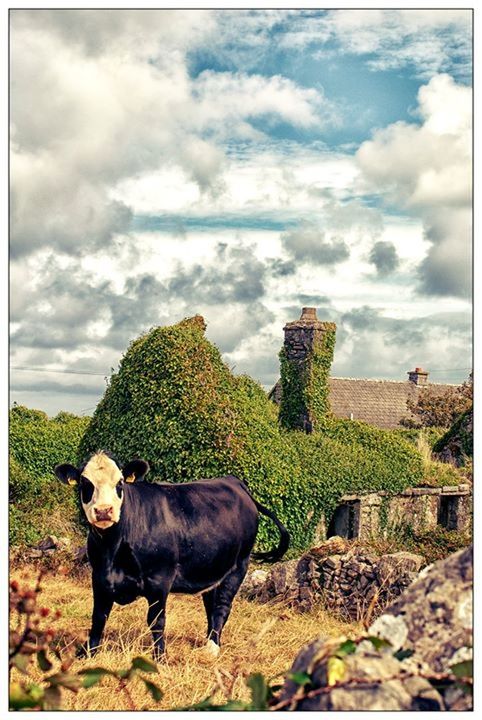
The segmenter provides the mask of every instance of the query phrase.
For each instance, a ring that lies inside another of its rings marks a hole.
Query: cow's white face
[[[123,486],[124,478],[120,469],[114,461],[103,453],[98,453],[92,457],[82,471],[80,478],[80,494],[83,509],[90,524],[102,529],[108,528],[120,520],[120,513],[123,500]]]
[[[60,480],[65,483],[79,486],[81,502],[87,518],[90,524],[101,529],[106,529],[119,522],[124,495],[124,482],[134,482],[145,475],[149,470],[149,466],[146,461],[139,459],[132,460],[121,470],[115,461],[105,452],[100,451],[95,453],[80,471],[72,465],[66,464],[60,465],[55,468],[55,473]]]

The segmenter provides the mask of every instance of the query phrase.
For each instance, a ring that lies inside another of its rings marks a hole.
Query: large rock
[[[446,673],[455,664],[472,658],[473,633],[472,620],[473,566],[472,547],[468,547],[426,568],[419,577],[396,601],[391,604],[368,630],[374,634],[393,641],[392,630],[396,624],[398,636],[404,629],[405,635],[402,649],[412,651],[415,658],[436,673]],[[457,709],[469,709],[471,699],[462,693],[450,692],[446,702],[450,708],[455,704]]]
[[[405,675],[400,661],[383,650],[377,650],[368,642],[361,643],[353,654],[347,655],[342,659],[343,667],[342,675],[338,686],[329,687],[329,666],[330,660],[340,643],[318,639],[303,647],[291,669],[290,674],[308,674],[311,679],[310,686],[300,691],[300,686],[290,678],[286,681],[279,699],[274,709],[300,711],[405,711],[444,710],[444,704],[441,696],[425,678]]]
[[[472,547],[456,553],[422,571],[418,579],[373,622],[364,638],[357,639],[351,648],[342,650],[344,639],[332,640],[318,638],[302,648],[293,665],[274,708],[281,710],[448,710],[472,710],[472,697],[454,682],[451,670],[455,664],[470,659],[472,654]],[[418,560],[404,557],[409,568],[417,565]],[[429,681],[430,677],[437,681],[438,692]],[[309,684],[299,685],[299,679],[309,679]],[[438,683],[442,675],[446,676],[443,684]]]

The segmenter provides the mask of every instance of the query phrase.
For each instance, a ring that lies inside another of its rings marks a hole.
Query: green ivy
[[[336,327],[335,323],[324,322],[324,333],[315,336],[312,346],[303,362],[295,362],[289,358],[285,346],[279,352],[282,395],[279,416],[281,424],[288,429],[302,429],[302,418],[306,414],[309,421],[315,428],[324,417],[330,413],[329,390],[329,375],[335,347]]]
[[[51,532],[60,535],[78,526],[77,495],[56,479],[53,470],[56,464],[74,459],[77,455],[80,441],[91,419],[62,412],[50,419],[44,412],[15,405],[10,411],[9,420],[10,453],[9,466],[9,529],[10,543],[14,545],[32,544]]]
[[[454,439],[458,440],[460,444],[461,460],[463,462],[464,457],[469,458],[473,457],[473,434],[472,429],[473,407],[470,407],[468,410],[461,414],[445,434],[436,441],[433,447],[433,452],[440,452]],[[470,432],[468,429],[470,426]]]

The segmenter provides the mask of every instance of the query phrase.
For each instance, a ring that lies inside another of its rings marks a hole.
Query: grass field
[[[360,629],[357,625],[340,622],[332,617],[320,606],[309,613],[301,614],[280,605],[263,605],[237,598],[223,635],[223,647],[217,660],[209,659],[204,652],[206,624],[202,599],[198,597],[171,595],[168,600],[166,634],[167,655],[165,661],[158,665],[159,674],[148,676],[163,690],[164,696],[160,703],[155,703],[147,693],[141,681],[135,679],[123,691],[115,679],[106,677],[95,687],[75,693],[63,690],[63,710],[118,710],[169,709],[194,704],[213,694],[215,701],[221,703],[228,697],[248,699],[249,693],[244,680],[251,672],[260,672],[269,678],[287,671],[301,646],[316,636],[356,635]],[[49,573],[42,580],[42,591],[39,598],[40,605],[61,612],[61,617],[51,623],[57,642],[68,650],[73,648],[88,630],[91,610],[90,578],[88,574],[75,578],[57,573]],[[141,654],[150,657],[150,633],[146,623],[147,601],[141,599],[125,607],[115,606],[107,624],[102,648],[93,659],[76,660],[72,666],[73,671],[94,665],[114,669],[128,666],[131,658]],[[26,566],[11,571],[11,579],[17,579],[21,585],[34,585],[37,575],[34,568]],[[38,680],[42,674],[32,664],[31,677]]]

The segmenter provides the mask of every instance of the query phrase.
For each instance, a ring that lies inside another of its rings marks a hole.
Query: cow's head
[[[132,460],[121,470],[118,464],[105,452],[99,451],[92,456],[85,465],[79,469],[69,464],[63,464],[55,467],[55,474],[63,483],[79,486],[81,502],[89,523],[97,528],[106,529],[119,521],[124,496],[123,487],[125,482],[134,482],[145,475],[149,470],[149,466],[146,461],[139,459]]]

